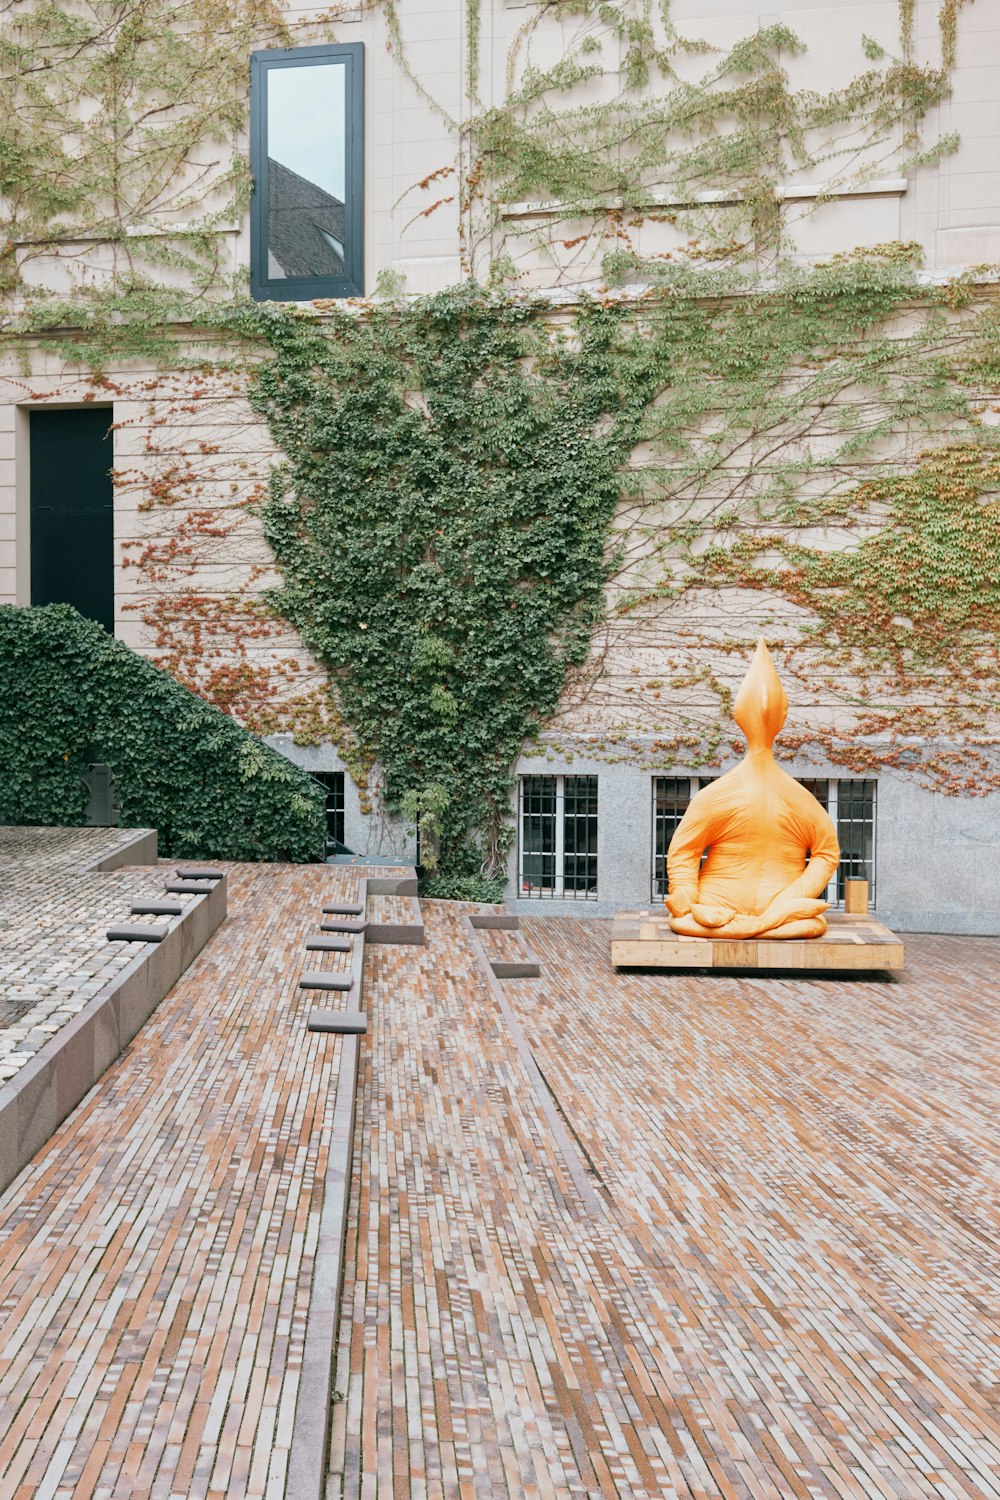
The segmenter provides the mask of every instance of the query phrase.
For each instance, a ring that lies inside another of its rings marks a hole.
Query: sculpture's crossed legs
[[[671,926],[679,935],[742,940],[773,935],[782,939],[818,937],[825,933],[827,924],[823,915],[828,903],[823,900],[780,895],[759,915],[739,913],[729,908],[705,906],[695,900],[687,912],[672,912]],[[671,898],[667,897],[667,906],[671,908]]]

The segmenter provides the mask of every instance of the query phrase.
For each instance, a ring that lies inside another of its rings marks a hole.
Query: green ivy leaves
[[[234,722],[65,604],[31,608],[0,606],[0,823],[80,825],[84,820],[87,797],[84,775],[91,762],[110,764],[121,800],[123,825],[157,827],[161,853],[178,857],[307,862],[321,857],[324,845],[323,793],[309,777]]]
[[[609,316],[599,308],[584,309],[573,345],[552,336],[531,304],[495,297],[472,285],[418,304],[373,308],[364,319],[334,312],[325,330],[276,309],[245,311],[241,331],[267,340],[275,354],[255,370],[251,396],[287,458],[263,513],[264,527],[286,581],[272,600],[334,677],[342,710],[366,751],[381,763],[389,805],[425,809],[433,801],[444,873],[497,873],[502,864],[512,767],[524,741],[556,707],[568,670],[583,658],[602,606],[609,524],[619,495],[619,473],[646,386],[628,396],[608,366]],[[598,426],[611,409],[615,418],[605,431]]]

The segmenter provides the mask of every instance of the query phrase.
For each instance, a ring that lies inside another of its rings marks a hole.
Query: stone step
[[[107,929],[106,936],[108,941],[161,942],[168,934],[168,927],[149,924],[118,924]]]
[[[347,991],[353,988],[355,984],[354,976],[348,972],[322,971],[312,971],[303,974],[299,980],[299,988],[306,989],[315,989],[335,991]]]
[[[367,1033],[367,1019],[364,1012],[338,1011],[317,1008],[311,1011],[307,1023],[307,1030],[314,1032],[354,1035],[361,1035]]]

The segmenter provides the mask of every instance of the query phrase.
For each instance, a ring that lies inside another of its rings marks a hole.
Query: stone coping
[[[354,1144],[355,1114],[363,1033],[325,1034],[341,1048],[332,1129],[323,1194],[323,1202],[306,1327],[299,1392],[293,1424],[284,1500],[324,1500],[335,1353],[339,1322]],[[347,973],[351,979],[350,1004],[353,1014],[365,1017],[363,971],[367,931],[363,928],[355,937]],[[358,893],[361,909],[366,911],[370,882],[361,876]]]

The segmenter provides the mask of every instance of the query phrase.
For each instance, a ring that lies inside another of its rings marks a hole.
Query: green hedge
[[[83,778],[91,762],[111,765],[122,806],[122,825],[157,827],[161,853],[175,857],[306,862],[323,856],[325,832],[322,790],[306,775],[222,713],[65,604],[31,608],[0,606],[0,823],[79,826],[84,822],[88,793]]]

